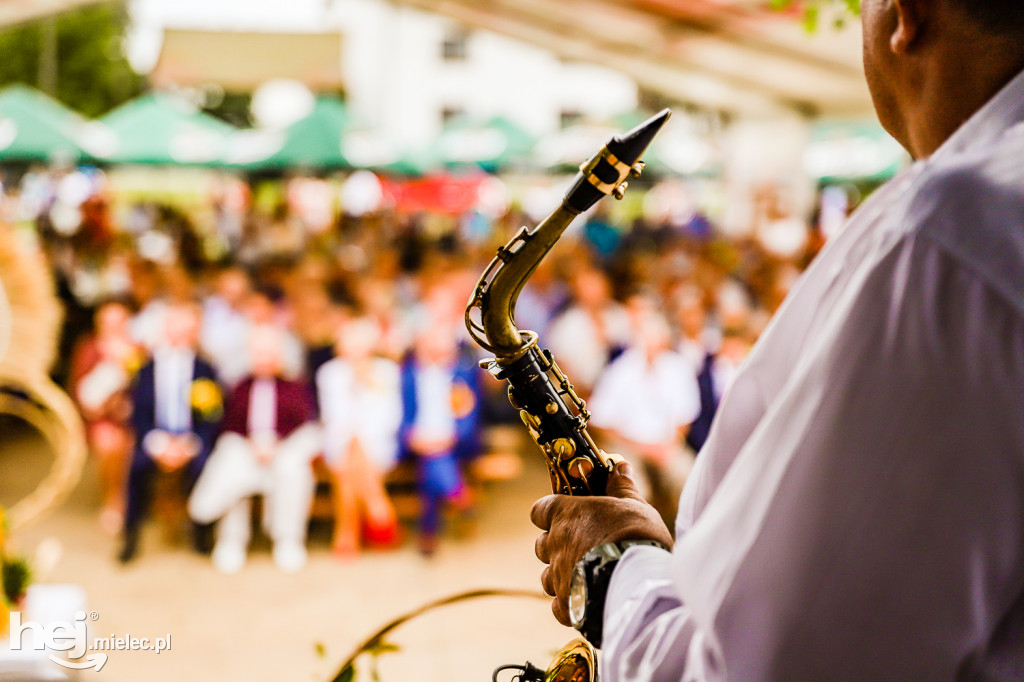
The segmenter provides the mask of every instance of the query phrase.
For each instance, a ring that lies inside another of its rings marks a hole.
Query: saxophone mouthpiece
[[[666,108],[626,133],[614,136],[591,160],[582,165],[580,171],[565,198],[565,203],[573,210],[580,213],[587,210],[602,197],[610,195],[620,198],[624,195],[626,178],[639,176],[643,166],[639,159],[671,115],[671,111]]]
[[[671,115],[671,111],[667,108],[625,133],[614,137],[608,142],[607,147],[619,160],[631,167],[637,163],[651,142]]]

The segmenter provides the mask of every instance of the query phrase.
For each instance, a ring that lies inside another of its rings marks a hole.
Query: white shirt
[[[416,367],[416,416],[414,426],[416,433],[424,439],[443,440],[454,437],[456,430],[456,418],[452,404],[452,390],[453,374],[451,366],[424,365]]]
[[[155,411],[156,427],[175,433],[185,433],[192,429],[191,411],[191,388],[194,372],[195,353],[189,349],[162,347],[154,351]]]
[[[260,378],[254,380],[251,385],[247,427],[251,439],[263,447],[272,447],[276,444],[277,438],[276,428],[277,424],[277,406],[276,381],[272,378]]]
[[[668,351],[659,354],[651,364],[641,350],[629,349],[612,362],[598,381],[588,404],[591,414],[591,423],[596,427],[615,431],[619,435],[629,440],[648,445],[660,445],[679,438],[679,429],[692,423],[700,413],[700,396],[695,374],[688,360],[679,353]]]
[[[605,611],[602,681],[633,680],[1024,680],[1024,77],[1022,73],[928,160],[917,163],[875,194],[817,258],[766,331],[725,397],[715,425],[683,493],[674,554],[648,548],[631,548],[613,574]]]
[[[609,352],[613,346],[626,344],[630,337],[630,325],[628,315],[619,304],[609,304],[601,313],[602,325],[598,326],[590,313],[579,307],[571,307],[555,319],[551,324],[549,334],[545,339],[553,353],[556,361],[575,382],[584,387],[593,387],[600,374],[608,364]]]
[[[382,358],[374,358],[369,380],[360,380],[347,360],[337,358],[327,362],[317,371],[316,380],[321,415],[324,425],[324,453],[328,460],[339,463],[345,456],[352,441],[357,440],[369,459],[381,470],[386,470],[394,464],[397,456],[397,434],[402,418],[402,406],[399,366],[392,361]]]

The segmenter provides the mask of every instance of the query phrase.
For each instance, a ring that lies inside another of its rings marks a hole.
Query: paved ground
[[[140,560],[125,569],[115,564],[115,542],[102,534],[96,521],[97,495],[94,474],[90,469],[70,500],[48,519],[13,538],[20,551],[32,553],[44,540],[56,540],[62,549],[60,561],[39,582],[80,584],[88,592],[89,608],[100,616],[90,627],[90,636],[115,634],[154,638],[171,634],[170,652],[112,652],[104,670],[82,672],[81,681],[246,680],[318,681],[330,679],[338,663],[379,626],[429,600],[476,588],[495,587],[539,590],[540,563],[533,555],[534,528],[528,522],[529,505],[548,485],[538,457],[529,452],[525,476],[516,482],[491,485],[481,502],[479,524],[472,537],[444,542],[436,558],[425,561],[410,544],[395,552],[369,554],[342,564],[328,553],[324,528],[312,538],[310,565],[299,575],[283,575],[273,564],[265,543],[255,548],[243,573],[234,577],[219,575],[206,560],[179,548],[166,546],[155,527],[145,536]],[[546,600],[497,598],[456,605],[431,613],[397,630],[392,639],[402,650],[380,658],[380,679],[452,682],[487,680],[496,664],[530,660],[543,667],[573,633],[553,621]],[[41,476],[50,459],[37,437],[12,421],[0,420],[0,502],[7,505]],[[371,679],[365,665],[360,679]]]

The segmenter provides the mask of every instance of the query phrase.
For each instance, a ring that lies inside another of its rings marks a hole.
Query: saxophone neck
[[[496,354],[500,360],[519,356],[529,345],[523,334],[516,326],[514,318],[516,303],[523,288],[540,263],[579,212],[564,202],[532,230],[524,227],[501,249],[479,281],[467,312],[467,326],[477,342]],[[470,316],[473,309],[480,309],[480,320],[477,324]]]
[[[666,109],[626,133],[614,137],[586,163],[582,166],[561,204],[534,230],[523,228],[498,253],[479,281],[466,312],[466,325],[473,339],[484,348],[495,353],[499,362],[507,362],[521,356],[531,345],[516,326],[514,319],[516,301],[526,282],[575,217],[588,209],[601,198],[608,195],[622,198],[628,177],[639,175],[644,165],[638,160],[671,113]],[[473,310],[479,310],[479,320],[474,319]]]

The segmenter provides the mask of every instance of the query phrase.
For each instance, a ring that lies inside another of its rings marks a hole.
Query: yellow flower
[[[141,351],[136,351],[126,355],[123,361],[123,365],[125,370],[129,375],[133,376],[142,366],[144,364],[145,358]]]
[[[10,607],[8,606],[6,598],[0,593],[0,638],[8,634],[10,619]]]
[[[460,419],[466,417],[472,412],[476,405],[476,398],[474,393],[470,387],[465,383],[461,381],[457,381],[453,383],[450,396],[452,411],[455,417]]]
[[[215,382],[209,379],[197,379],[192,383],[191,394],[191,407],[207,418],[214,418],[220,415],[222,408],[222,402],[220,390]]]

